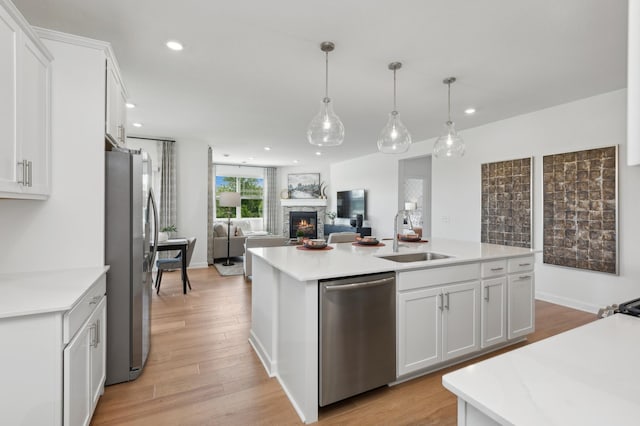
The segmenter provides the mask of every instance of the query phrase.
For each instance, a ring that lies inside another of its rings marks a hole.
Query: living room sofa
[[[244,247],[247,236],[258,236],[267,235],[267,232],[262,230],[262,219],[258,220],[244,219],[232,219],[230,228],[229,249],[229,257],[236,257],[243,256],[246,247]],[[227,258],[227,233],[228,225],[227,221],[216,221],[213,225],[212,247],[214,260],[219,259]]]
[[[284,246],[289,242],[289,238],[281,236],[271,235],[264,236],[251,236],[246,238],[245,244],[244,267],[244,273],[245,277],[252,277],[252,254],[248,249],[256,247],[267,247]]]

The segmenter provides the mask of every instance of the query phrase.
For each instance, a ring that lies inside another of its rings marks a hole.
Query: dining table
[[[187,273],[187,254],[188,240],[185,238],[172,238],[162,241],[158,241],[157,248],[157,252],[168,251],[180,251],[181,263],[181,274],[183,286],[183,293],[186,294],[187,292],[187,284],[189,281]],[[153,241],[151,244],[153,248]]]

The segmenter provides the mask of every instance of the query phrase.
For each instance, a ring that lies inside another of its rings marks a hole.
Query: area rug
[[[244,275],[243,266],[243,257],[235,257],[230,259],[235,265],[229,266],[224,266],[223,264],[226,260],[219,263],[213,263],[219,273],[223,276],[240,275]]]

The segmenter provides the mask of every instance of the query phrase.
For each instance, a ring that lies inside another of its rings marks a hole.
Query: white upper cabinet
[[[106,67],[106,105],[105,132],[106,136],[118,145],[125,145],[126,141],[126,136],[125,132],[126,126],[126,91],[119,74],[117,65],[109,57]]]
[[[52,57],[19,13],[11,3],[0,0],[0,198],[46,199],[51,191],[51,63]]]

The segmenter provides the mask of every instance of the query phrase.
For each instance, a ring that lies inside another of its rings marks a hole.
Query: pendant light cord
[[[451,103],[450,98],[451,98],[450,94],[451,82],[448,82],[448,121],[450,124],[451,120]]]
[[[393,95],[393,100],[394,98],[393,105],[393,110],[394,112],[397,111],[396,102],[396,69],[393,69],[394,82]]]
[[[329,51],[325,52],[325,99],[328,99],[328,55]]]

